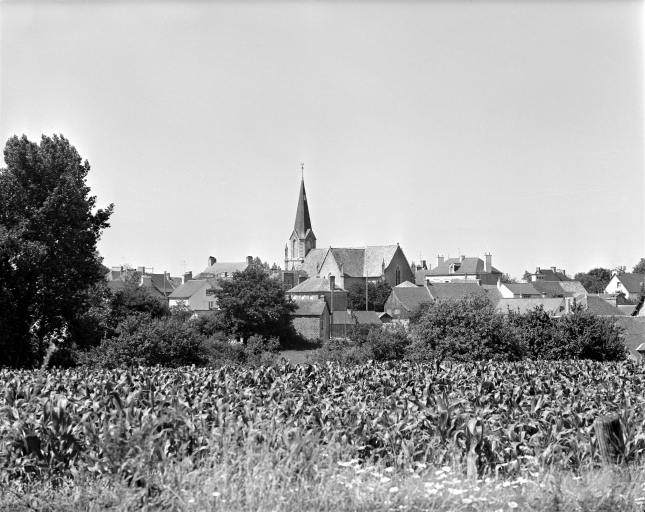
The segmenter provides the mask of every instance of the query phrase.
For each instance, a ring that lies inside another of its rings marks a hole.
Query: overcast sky
[[[185,269],[200,272],[211,254],[221,261],[242,261],[248,254],[283,265],[285,243],[293,230],[302,162],[313,228],[320,247],[400,244],[409,260],[435,262],[436,256],[480,256],[491,251],[494,266],[519,278],[525,269],[556,266],[572,273],[596,267],[632,266],[645,254],[643,88],[643,2],[471,2],[240,3],[2,3],[0,34],[0,140],[24,133],[36,141],[42,134],[63,133],[92,166],[88,181],[101,207],[113,202],[116,211],[98,246],[107,266],[127,263],[179,275]]]

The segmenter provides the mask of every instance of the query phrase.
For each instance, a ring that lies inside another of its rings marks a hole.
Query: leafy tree
[[[391,286],[384,280],[368,283],[368,310],[372,311],[383,312],[385,303],[391,292]],[[347,290],[348,294],[348,308],[354,310],[365,311],[365,283],[361,282],[356,282],[349,286]]]
[[[625,273],[626,271],[626,266],[622,265],[623,266],[618,266],[613,269],[613,272],[617,274],[617,275],[621,275]]]
[[[506,327],[503,315],[497,312],[487,297],[482,294],[472,294],[460,299],[451,299],[422,304],[410,318],[409,335],[411,342],[408,348],[408,358],[420,361],[440,361],[444,359],[466,361],[489,360],[519,360],[523,355],[522,346]]]
[[[14,136],[8,140],[4,149],[4,159],[7,167],[0,169],[0,341],[0,364],[15,367],[39,365],[42,361],[50,339],[54,337],[62,344],[72,336],[78,317],[86,313],[90,307],[88,290],[102,279],[102,263],[96,251],[96,244],[103,230],[109,226],[108,221],[114,206],[95,210],[96,200],[85,181],[90,168],[88,161],[83,162],[75,148],[62,136],[42,137],[40,144],[30,141],[24,135],[20,138]]]
[[[171,314],[169,307],[165,301],[153,295],[147,287],[140,286],[141,280],[141,273],[134,271],[125,274],[123,289],[116,291],[113,295],[110,301],[110,326],[114,328],[128,317],[134,315],[143,315],[151,319],[160,319]]]
[[[611,272],[609,269],[601,268],[595,268],[586,273],[579,273],[575,274],[574,279],[580,282],[588,293],[603,293],[611,278]]]
[[[503,273],[500,279],[502,283],[512,284],[516,284],[520,282],[515,278],[511,277],[508,273]]]
[[[634,266],[632,272],[635,273],[645,274],[645,258],[641,258],[639,262]]]
[[[532,273],[527,270],[525,270],[522,279],[524,282],[529,283],[532,281]]]
[[[290,314],[296,310],[297,306],[287,298],[281,284],[260,269],[253,267],[249,267],[242,272],[235,272],[230,280],[221,281],[221,288],[215,292],[220,309],[217,319],[220,327],[225,333],[246,340],[255,334],[267,339],[277,337],[285,343],[293,334],[293,329],[290,322]]]

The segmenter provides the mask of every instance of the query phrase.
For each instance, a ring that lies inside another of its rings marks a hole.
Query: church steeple
[[[295,222],[293,231],[287,244],[285,259],[285,270],[292,269],[298,269],[311,249],[316,248],[316,238],[312,229],[310,216],[304,182],[304,178],[302,176]],[[304,164],[300,165],[304,170]]]
[[[308,230],[312,229],[305,188],[304,180],[302,178],[295,222],[294,229],[298,234],[299,238],[304,238],[306,235]]]

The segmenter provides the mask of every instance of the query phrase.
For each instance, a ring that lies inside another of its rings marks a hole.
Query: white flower
[[[392,473],[394,470],[394,468],[392,467],[387,467],[385,470],[385,472]]]
[[[445,467],[442,467],[442,470],[447,473],[451,472],[452,471],[451,467],[447,466],[443,466]]]
[[[399,488],[395,486],[393,488],[392,486],[389,490],[390,493],[395,493],[399,491]]]
[[[196,501],[194,500],[196,499],[192,498],[188,500],[188,503],[193,503]]]
[[[385,483],[391,480],[390,478],[386,477],[382,477],[380,480],[381,483]]]
[[[427,492],[429,495],[433,495],[437,494],[438,490],[439,489],[428,489]]]
[[[511,501],[507,504],[509,508],[513,509],[518,507],[519,506],[516,502],[512,501]]]
[[[469,498],[463,498],[462,501],[462,503],[467,504],[471,504],[473,501],[473,499]]]
[[[212,493],[212,496],[217,497],[221,496],[220,495],[220,493],[216,491]]]
[[[439,475],[443,474],[443,470],[437,470],[436,472],[435,470],[435,475]]]

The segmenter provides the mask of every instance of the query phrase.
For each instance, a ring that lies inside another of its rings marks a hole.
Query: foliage
[[[417,361],[440,361],[446,358],[461,361],[494,360],[516,360],[522,357],[522,348],[518,341],[506,327],[503,315],[496,311],[486,296],[482,294],[473,294],[461,299],[450,299],[423,304],[410,318],[409,334],[411,341],[408,351],[410,358]]]
[[[632,272],[635,273],[645,274],[645,258],[641,258],[639,262],[634,266]]]
[[[255,334],[267,338],[279,337],[282,342],[288,340],[293,334],[293,329],[290,322],[290,314],[296,310],[296,306],[286,296],[283,288],[279,282],[271,278],[264,272],[253,267],[249,267],[242,272],[235,272],[230,280],[221,281],[221,288],[216,293],[220,310],[219,317],[219,325],[224,332],[237,338],[247,339]]]
[[[368,283],[368,310],[372,311],[383,312],[385,303],[391,292],[391,286],[384,280],[378,280],[380,281]],[[363,311],[365,310],[365,283],[359,282],[355,282],[347,288],[348,296],[348,309]]]
[[[108,221],[113,209],[112,205],[104,209],[96,209],[96,198],[90,195],[86,180],[90,167],[87,161],[83,162],[75,148],[63,136],[43,137],[38,145],[23,137],[11,136],[4,149],[4,159],[7,167],[0,170],[0,307],[3,313],[0,319],[0,366],[27,367],[40,365],[52,335],[62,344],[72,343],[75,328],[81,326],[77,319],[89,310],[88,289],[102,280],[102,263],[96,251],[96,244],[103,230],[109,226]]]
[[[532,273],[527,270],[526,269],[523,275],[522,280],[523,281],[529,283],[532,281]]]
[[[131,315],[143,315],[151,319],[160,319],[169,316],[171,313],[167,303],[162,299],[155,296],[144,286],[140,286],[141,280],[141,273],[133,271],[128,273],[124,277],[124,283],[123,288],[115,292],[112,297],[110,304],[110,323],[114,328],[121,322]]]
[[[324,458],[367,465],[376,463],[406,471],[426,465],[462,470],[467,452],[476,452],[480,475],[524,475],[541,467],[578,470],[601,464],[592,422],[598,417],[617,412],[624,427],[626,460],[642,465],[645,452],[645,366],[634,362],[604,363],[585,361],[538,361],[517,363],[418,364],[385,362],[343,367],[333,364],[248,368],[229,366],[216,369],[135,368],[111,370],[51,370],[47,372],[0,370],[4,393],[0,399],[0,472],[5,486],[11,481],[55,480],[64,476],[119,475],[135,486],[144,486],[153,471],[174,460],[192,469],[201,459],[226,460],[237,450],[249,453],[260,449],[271,455],[274,463],[282,460],[301,461],[302,477]]]
[[[116,337],[104,340],[99,346],[79,355],[80,363],[90,367],[109,368],[136,366],[149,366],[160,365],[172,368],[187,365],[199,365],[207,363],[203,336],[191,326],[189,322],[181,322],[171,319],[151,319],[144,315],[133,315],[126,318],[118,327]]]
[[[511,276],[507,273],[503,273],[500,279],[502,283],[509,284],[516,284],[520,282],[515,278]]]
[[[574,277],[575,280],[579,281],[588,293],[603,293],[608,284],[611,279],[611,270],[603,268],[595,268],[586,273],[577,273]]]

